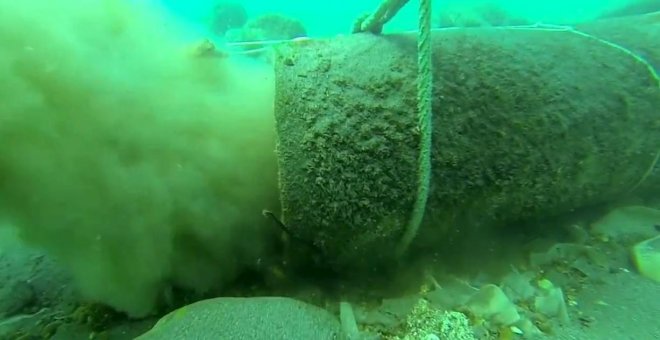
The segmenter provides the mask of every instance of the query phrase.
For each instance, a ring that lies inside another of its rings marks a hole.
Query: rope
[[[432,119],[432,92],[433,88],[431,34],[431,0],[420,0],[419,15],[418,58],[417,97],[418,127],[420,135],[420,148],[418,156],[417,191],[412,213],[404,234],[397,248],[397,256],[402,256],[407,250],[410,244],[416,235],[423,219],[427,203],[430,184],[431,168]]]
[[[642,176],[640,180],[632,187],[628,190],[628,193],[632,193],[634,191],[644,183],[645,181],[654,170],[660,158],[660,150],[658,150],[650,166],[647,170]]]
[[[386,23],[394,17],[398,12],[409,0],[384,0],[373,14],[364,16],[358,19],[354,25],[353,29],[353,33],[366,32],[377,34],[381,33],[384,25]]]
[[[399,258],[406,252],[410,244],[416,235],[423,219],[427,203],[430,184],[431,166],[432,120],[432,98],[433,80],[431,64],[432,51],[431,46],[431,14],[432,0],[420,0],[419,10],[418,61],[417,90],[418,128],[420,139],[418,159],[417,188],[413,209],[404,233],[396,250],[396,254]],[[354,24],[353,33],[366,32],[377,34],[382,32],[383,25],[393,18],[400,9],[406,4],[409,0],[384,0],[379,7],[373,14],[362,17]]]

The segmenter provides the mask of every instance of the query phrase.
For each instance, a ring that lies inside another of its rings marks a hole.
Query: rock
[[[360,339],[360,335],[358,327],[353,310],[349,302],[342,301],[340,304],[340,320],[344,334],[345,334],[348,340],[356,340]]]
[[[632,249],[632,258],[635,265],[640,274],[648,278],[657,282],[660,282],[660,235],[641,242],[635,245]]]
[[[367,325],[371,327],[376,327],[390,329],[395,328],[405,322],[406,317],[414,308],[418,301],[418,297],[413,295],[414,296],[406,296],[398,298],[384,299],[379,307],[375,309],[371,308],[367,308],[357,305],[354,308],[355,317],[357,322],[362,325]]]
[[[46,309],[43,309],[37,313],[29,315],[17,315],[4,320],[0,321],[0,339],[14,339],[18,332],[30,329],[32,327],[40,321],[43,316],[47,313]]]
[[[629,206],[616,209],[610,212],[598,221],[592,225],[591,231],[595,234],[599,235],[608,239],[619,239],[626,236],[637,236],[647,238],[652,237],[658,234],[655,225],[660,224],[660,210],[642,206]]]
[[[36,303],[36,295],[32,286],[27,281],[16,281],[11,284],[5,286],[0,289],[0,317],[6,317],[15,315],[24,311]]]
[[[531,283],[534,273],[530,272],[526,273],[519,273],[518,271],[514,271],[504,277],[501,284],[502,289],[511,300],[515,302],[527,300],[533,297],[535,293],[535,289]]]
[[[293,299],[281,297],[257,297],[253,298],[218,298],[200,301],[174,311],[159,320],[157,324],[148,332],[137,338],[139,340],[155,340],[164,338],[209,340],[220,339],[230,340],[251,339],[338,339],[342,334],[339,320],[327,311],[321,308]]]
[[[422,340],[442,339],[465,340],[472,340],[476,339],[470,326],[469,321],[466,315],[462,313],[454,311],[443,311],[434,307],[426,299],[419,299],[417,303],[407,318],[405,328],[405,333],[395,339],[410,340],[424,339]]]
[[[480,289],[469,301],[467,305],[468,309],[474,314],[501,326],[509,326],[520,320],[520,316],[515,306],[498,286],[491,284],[487,284]]]
[[[556,287],[548,280],[541,280],[539,283],[539,295],[535,297],[534,304],[535,311],[549,317],[557,317],[561,323],[568,323],[569,318],[563,292],[560,288]]]

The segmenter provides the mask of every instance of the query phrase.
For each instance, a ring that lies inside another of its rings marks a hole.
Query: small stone
[[[491,284],[487,284],[481,288],[478,292],[471,297],[466,306],[470,311],[473,314],[501,326],[508,326],[516,322],[521,318],[516,308],[516,305],[512,303],[506,295],[498,286]]]
[[[632,258],[636,268],[641,275],[660,283],[660,236],[657,236],[641,242],[635,245],[632,250]]]

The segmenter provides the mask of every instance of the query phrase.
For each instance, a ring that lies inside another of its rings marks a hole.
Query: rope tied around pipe
[[[403,256],[416,235],[422,222],[425,213],[431,178],[432,112],[432,102],[433,80],[431,61],[432,57],[431,40],[431,14],[432,0],[420,0],[418,23],[419,32],[417,42],[418,69],[417,78],[417,127],[419,135],[419,148],[417,174],[417,188],[412,212],[401,239],[396,249],[397,258]],[[359,18],[353,30],[354,33],[367,32],[378,34],[382,32],[383,25],[393,18],[409,0],[384,0],[374,14]]]
[[[365,15],[359,18],[355,23],[353,29],[353,33],[368,32],[376,34],[380,34],[384,25],[394,17],[398,12],[409,0],[384,0],[374,13]]]

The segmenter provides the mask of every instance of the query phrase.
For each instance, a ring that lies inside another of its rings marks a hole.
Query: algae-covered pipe
[[[435,31],[432,42],[434,59],[432,182],[423,228],[442,234],[457,228],[493,227],[530,218],[540,218],[615,199],[635,186],[659,185],[660,171],[649,171],[660,148],[660,89],[652,62],[640,58],[635,49],[617,45],[616,41],[561,28],[475,28]],[[325,40],[299,42],[279,47],[276,60],[276,114],[283,223],[298,237],[313,243],[338,269],[386,264],[393,259],[395,248],[403,233],[415,199],[419,140],[416,118],[416,69],[415,36],[358,34]],[[635,45],[658,47],[651,35]]]

